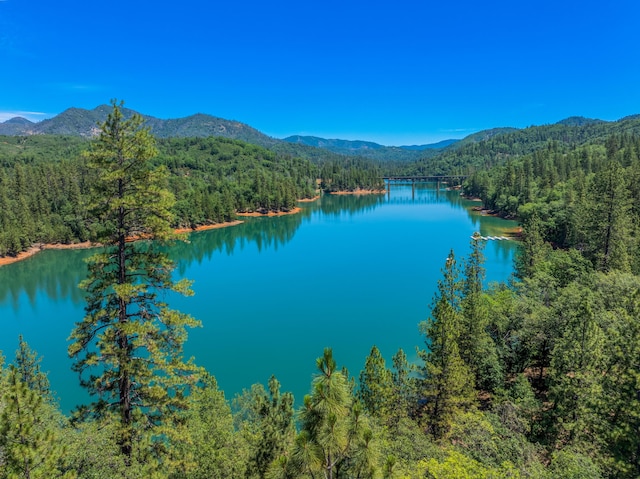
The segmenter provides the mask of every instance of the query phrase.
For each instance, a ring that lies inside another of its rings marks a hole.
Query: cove
[[[437,188],[434,183],[411,186],[392,185],[387,195],[343,196],[326,195],[314,203],[301,203],[301,214],[267,218],[246,218],[242,225],[190,234],[189,243],[178,243],[168,250],[177,264],[176,275],[194,280],[195,297],[166,297],[169,305],[201,320],[203,327],[191,330],[184,352],[215,376],[228,399],[257,382],[265,383],[275,373],[284,390],[293,392],[298,405],[309,391],[316,360],[325,347],[333,347],[335,359],[357,377],[373,344],[377,345],[387,360],[401,347],[412,361],[416,359],[415,346],[424,347],[417,324],[428,317],[440,272],[451,248],[459,260],[469,253],[470,237],[477,230],[483,236],[502,236],[507,229],[513,229],[517,223],[471,213],[472,202],[462,199],[457,192]],[[84,298],[77,286],[87,273],[84,260],[93,250],[46,250],[24,261],[0,268],[0,308],[3,334],[0,338],[0,350],[9,362],[14,356],[19,333],[42,358],[42,365],[65,413],[89,400],[72,369],[67,353],[68,337],[75,323],[84,316]],[[487,281],[507,281],[511,273],[516,241],[487,241],[485,249]]]

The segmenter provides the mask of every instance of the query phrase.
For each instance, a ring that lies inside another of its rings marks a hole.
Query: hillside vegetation
[[[468,174],[478,171],[486,171],[505,162],[509,159],[514,159],[545,149],[550,142],[556,142],[564,151],[588,144],[603,144],[608,136],[615,134],[635,134],[640,132],[640,118],[633,116],[613,122],[607,122],[574,117],[552,125],[534,126],[525,129],[499,128],[478,132],[448,147],[433,157],[425,157],[411,164],[403,165],[394,165],[395,172],[409,175],[414,174]]]
[[[177,199],[174,209],[174,227],[191,227],[228,221],[235,218],[236,212],[288,211],[295,207],[297,199],[310,198],[317,194],[317,180],[322,173],[322,182],[329,189],[381,188],[380,172],[372,165],[334,161],[321,168],[307,160],[273,152],[264,148],[239,141],[220,137],[204,138],[168,138],[157,141],[158,154],[153,163],[169,169],[168,187]],[[89,217],[90,191],[95,179],[88,169],[82,152],[92,147],[89,140],[74,136],[35,135],[26,137],[0,137],[0,256],[17,254],[35,243],[70,243],[94,239],[95,228]]]

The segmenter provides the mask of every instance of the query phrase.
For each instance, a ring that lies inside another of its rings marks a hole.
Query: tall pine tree
[[[442,437],[446,434],[456,414],[473,404],[474,400],[474,378],[470,369],[460,356],[459,345],[461,334],[462,315],[460,310],[461,288],[458,269],[453,251],[452,250],[446,260],[442,278],[438,283],[438,292],[435,297],[432,315],[427,321],[419,325],[426,338],[427,350],[419,351],[420,355],[425,362],[423,370],[424,376],[422,393],[425,400],[425,414],[428,425],[434,437]]]
[[[75,327],[71,335],[70,356],[76,360],[74,367],[80,374],[82,383],[96,399],[90,410],[97,417],[115,415],[120,425],[118,436],[120,450],[128,464],[132,463],[134,445],[141,444],[140,455],[148,454],[151,449],[160,454],[180,430],[171,423],[186,406],[185,397],[189,388],[197,379],[197,367],[181,358],[182,347],[187,335],[186,328],[197,326],[198,322],[189,316],[169,308],[158,296],[168,291],[191,295],[190,283],[185,280],[174,282],[171,276],[174,265],[159,248],[158,242],[173,239],[170,208],[175,200],[166,187],[166,173],[162,170],[153,169],[150,161],[156,154],[153,136],[142,126],[143,120],[139,114],[125,120],[122,109],[123,103],[118,104],[113,100],[113,110],[102,126],[100,135],[87,155],[97,178],[94,194],[93,213],[104,250],[90,258],[88,278],[80,284],[87,294],[86,316]]]

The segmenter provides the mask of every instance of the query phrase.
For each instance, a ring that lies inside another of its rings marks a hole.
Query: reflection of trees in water
[[[482,205],[482,203],[470,200],[461,195],[459,190],[447,190],[443,184],[432,183],[416,183],[413,187],[409,184],[392,184],[390,193],[386,197],[388,204],[397,205],[423,204],[425,205],[446,203],[454,209],[460,209],[466,211],[474,228],[484,236],[504,235],[506,231],[517,227],[518,222],[490,216],[484,216],[471,209]]]
[[[238,250],[242,251],[246,244],[255,243],[259,251],[265,248],[272,247],[276,249],[290,241],[305,218],[310,216],[312,209],[304,208],[300,213],[277,217],[246,218],[243,224],[236,226],[199,232],[191,234],[187,243],[179,242],[170,248],[170,256],[177,264],[177,271],[182,275],[190,263],[194,261],[201,262],[205,260],[210,260],[215,252],[220,251],[230,255]]]
[[[313,212],[318,211],[326,215],[352,214],[371,210],[385,202],[384,195],[325,195],[320,199],[314,202],[304,203],[300,212],[296,214],[274,217],[245,218],[243,224],[233,227],[210,230],[191,234],[188,243],[178,243],[170,249],[171,258],[177,263],[177,271],[183,275],[190,262],[197,261],[210,260],[215,252],[220,251],[230,255],[238,250],[242,251],[246,244],[255,244],[259,252],[266,248],[277,248],[287,243],[294,237],[295,233],[304,221],[310,218]]]
[[[92,254],[95,250],[86,250],[50,250],[39,253],[32,258],[0,268],[0,305],[10,303],[17,312],[19,305],[19,297],[24,291],[31,305],[35,305],[37,293],[43,292],[50,299],[70,298],[75,305],[84,301],[84,296],[78,285],[86,275],[86,266],[84,259]]]
[[[431,183],[417,183],[413,185],[407,184],[398,184],[392,183],[386,197],[387,203],[400,205],[407,204],[426,204],[424,205],[448,203],[457,208],[465,208],[469,201],[460,196],[459,191],[455,190],[447,190],[445,184]]]
[[[323,195],[317,202],[303,203],[301,213],[277,217],[247,218],[241,225],[190,234],[188,243],[176,242],[169,250],[171,256],[177,264],[177,272],[182,275],[192,261],[210,260],[215,252],[220,251],[230,255],[243,250],[245,245],[255,243],[259,251],[272,247],[276,249],[290,241],[301,224],[310,218],[313,212],[320,212],[325,215],[337,216],[342,214],[351,215],[370,211],[386,203],[395,204],[418,202],[423,203],[449,203],[457,207],[468,209],[469,201],[459,196],[457,191],[438,191],[433,184],[418,184],[415,188],[413,201],[411,187],[392,187],[398,190],[390,195]],[[10,304],[17,310],[21,293],[25,292],[31,304],[35,304],[37,293],[42,292],[53,300],[70,298],[74,304],[81,304],[85,299],[77,284],[86,276],[86,266],[84,259],[94,253],[95,249],[85,250],[51,250],[42,252],[30,259],[0,268],[0,306]],[[500,219],[482,218],[469,212],[473,222],[483,234],[485,229],[502,226],[487,224]]]
[[[39,253],[32,258],[0,268],[0,305],[10,305],[17,312],[20,304],[19,299],[22,293],[26,294],[31,304],[35,304],[37,294],[44,292],[50,300],[70,299],[75,305],[84,302],[84,296],[78,285],[86,276],[87,271],[84,259],[95,253],[98,249],[84,250],[50,250]],[[216,251],[222,251],[229,255],[233,254],[238,248],[242,250],[247,243],[255,243],[259,250],[269,247],[277,248],[291,240],[304,218],[311,216],[311,209],[304,208],[301,213],[279,217],[249,218],[242,225],[190,234],[188,242],[177,242],[168,248],[171,257],[177,264],[179,273],[183,273],[189,263],[211,258]]]
[[[386,196],[382,194],[350,195],[334,195],[328,194],[321,197],[318,201],[314,203],[314,209],[318,210],[327,215],[339,215],[345,213],[351,214],[360,213],[373,210],[386,202]]]

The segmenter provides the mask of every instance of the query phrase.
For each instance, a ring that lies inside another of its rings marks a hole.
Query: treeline
[[[576,248],[601,271],[618,270],[640,273],[640,245],[639,240],[640,206],[640,134],[615,134],[602,142],[571,149],[562,146],[555,142],[549,143],[547,147],[491,170],[476,173],[466,181],[464,190],[466,194],[481,198],[485,206],[504,216],[517,217],[526,225],[526,245],[543,240],[563,249]]]
[[[502,165],[508,160],[514,160],[546,149],[549,143],[556,143],[560,149],[570,150],[590,144],[601,144],[611,135],[640,134],[640,117],[634,116],[611,122],[575,118],[551,125],[535,126],[523,129],[499,128],[473,134],[445,149],[434,157],[426,156],[422,159],[410,164],[396,164],[387,166],[392,174],[416,175],[425,174],[470,174],[487,170]]]
[[[369,190],[385,190],[385,185],[381,168],[375,163],[371,161],[358,158],[345,157],[343,161],[330,161],[322,163],[320,167],[321,188],[326,192],[345,191],[354,191],[358,189]]]
[[[317,194],[317,181],[324,173],[323,184],[331,191],[339,185],[345,189],[380,188],[380,172],[368,163],[350,160],[340,163],[337,159],[321,168],[310,161],[271,151],[239,141],[216,137],[201,138],[162,139],[157,142],[158,154],[153,163],[169,169],[168,187],[178,200],[173,209],[175,227],[191,227],[228,221],[238,212],[287,211],[295,207],[297,199],[310,198]],[[95,181],[82,153],[90,148],[90,142],[76,137],[54,136],[32,136],[28,137],[1,137],[0,142],[0,256],[14,255],[36,243],[71,243],[95,239],[95,225],[91,224],[89,213],[91,205],[90,190]]]

